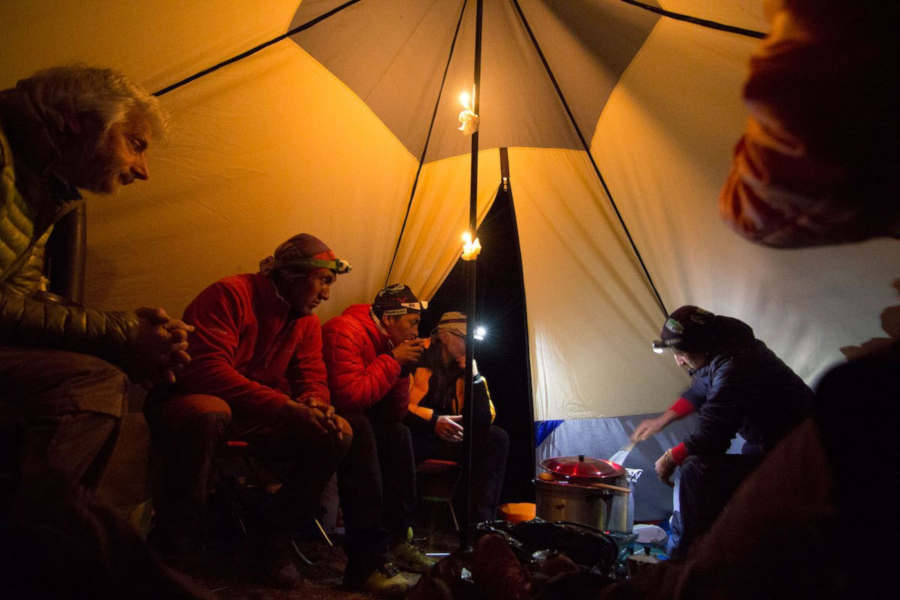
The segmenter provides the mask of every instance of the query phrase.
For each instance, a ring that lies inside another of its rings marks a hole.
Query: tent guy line
[[[305,23],[256,46],[205,69],[199,71],[177,82],[163,88],[152,94],[159,97],[230,64],[237,62],[289,37],[303,31],[336,14],[346,8],[359,2],[361,0],[349,0],[343,4]],[[759,39],[765,37],[765,33],[720,23],[711,20],[703,19],[659,8],[634,0],[620,0],[621,2],[667,17],[701,26]],[[467,0],[463,0],[463,10]]]
[[[640,8],[659,15],[709,28],[723,31],[754,38],[761,39],[765,37],[765,33],[757,31],[725,24],[710,20],[704,19],[666,10],[662,8],[646,4],[637,0],[619,0],[622,2]]]
[[[605,180],[600,171],[589,145],[576,120],[557,80],[534,33],[517,0],[511,0],[551,82],[571,124],[574,129],[598,179],[610,203],[627,238],[632,250],[653,293],[657,304],[663,315],[667,316],[668,312],[653,279],[622,215]]]
[[[349,0],[343,4],[325,13],[274,38],[198,72],[164,88],[153,93],[153,95],[159,97],[218,70],[230,64],[237,62],[254,54],[293,35],[301,32],[336,14],[361,0]]]

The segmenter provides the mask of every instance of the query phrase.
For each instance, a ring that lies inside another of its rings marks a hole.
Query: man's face
[[[414,339],[418,337],[418,328],[420,320],[420,314],[415,312],[397,316],[385,316],[382,320],[383,325],[394,345],[398,345],[408,340]]]
[[[300,316],[309,316],[320,303],[328,300],[330,293],[330,286],[337,280],[334,272],[326,268],[318,268],[304,275],[295,276],[282,274],[281,278],[284,284],[281,288],[282,294],[291,306],[292,311]]]
[[[146,120],[132,112],[125,120],[113,124],[107,131],[96,136],[90,134],[89,128],[85,128],[84,152],[78,168],[70,176],[70,182],[79,188],[102,194],[112,194],[121,185],[129,185],[137,179],[146,180],[149,176],[145,153],[147,149],[151,130]]]
[[[464,367],[465,362],[466,346],[466,338],[459,333],[448,329],[438,330],[437,336],[443,346],[446,350],[448,358],[462,364]]]
[[[703,354],[678,351],[674,351],[673,354],[676,364],[680,367],[689,372],[701,368],[706,362],[706,358]]]

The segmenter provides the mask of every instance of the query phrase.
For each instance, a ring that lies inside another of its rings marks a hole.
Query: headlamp
[[[345,274],[351,270],[351,266],[349,262],[343,259],[338,258],[330,260],[326,259],[303,258],[287,261],[280,264],[278,268],[289,270],[294,270],[299,269],[308,270],[316,268],[325,268],[333,271],[337,274]]]

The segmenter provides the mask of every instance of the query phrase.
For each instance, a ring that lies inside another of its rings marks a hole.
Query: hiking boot
[[[298,587],[303,579],[294,561],[296,551],[290,537],[278,535],[251,545],[251,567],[256,577],[265,584],[285,589],[292,589]]]
[[[401,574],[393,564],[389,562],[385,562],[380,566],[373,570],[360,586],[362,590],[377,596],[387,597],[402,596],[406,594],[410,586],[410,582]]]
[[[394,563],[397,567],[403,570],[416,573],[427,573],[436,562],[435,560],[427,556],[409,541],[401,541],[392,547],[390,552]]]

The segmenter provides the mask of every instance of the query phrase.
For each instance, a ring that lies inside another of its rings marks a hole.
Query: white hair
[[[160,106],[158,99],[117,71],[107,68],[98,68],[75,64],[44,69],[18,82],[17,88],[28,94],[37,110],[48,125],[60,131],[64,131],[67,118],[84,113],[96,114],[101,120],[104,132],[114,124],[134,115],[144,119],[150,127],[153,138],[164,137],[168,122],[167,116]]]

